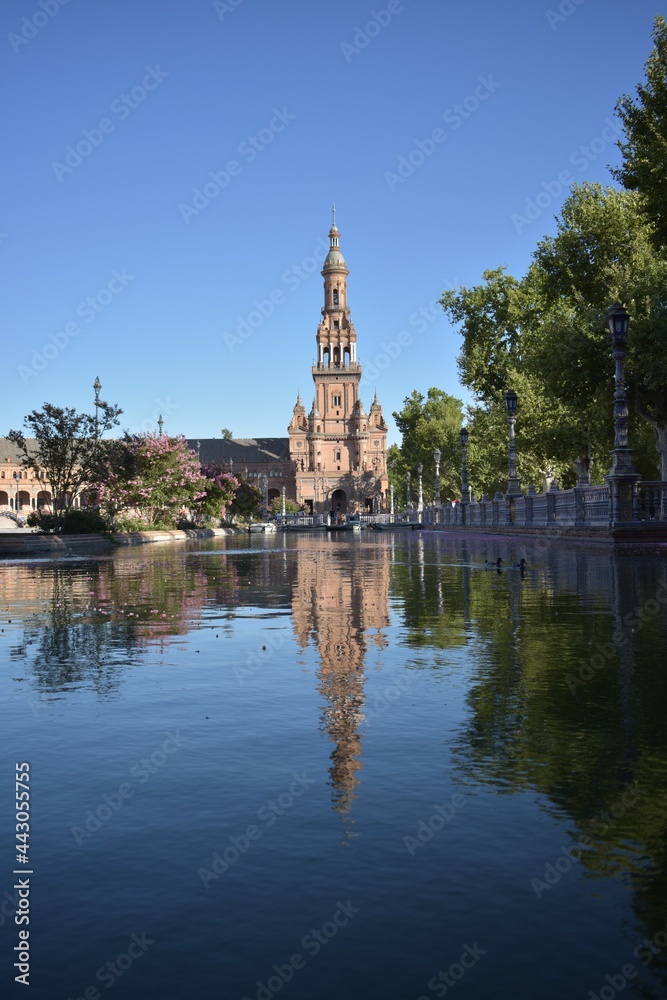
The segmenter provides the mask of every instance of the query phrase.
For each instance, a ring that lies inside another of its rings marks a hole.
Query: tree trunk
[[[662,425],[654,424],[654,430],[656,434],[656,449],[658,453],[660,462],[660,478],[662,482],[667,482],[667,425]]]
[[[637,413],[651,425],[656,437],[656,448],[659,458],[659,477],[661,482],[667,482],[667,422],[659,421],[654,418],[641,406],[635,404]]]

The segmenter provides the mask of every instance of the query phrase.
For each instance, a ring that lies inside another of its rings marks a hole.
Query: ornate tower
[[[347,302],[347,277],[349,272],[340,248],[340,233],[336,225],[334,206],[332,224],[329,234],[329,249],[321,272],[324,279],[324,303],[316,336],[317,359],[312,368],[315,396],[308,418],[299,397],[289,429],[290,455],[297,479],[297,499],[320,513],[332,507],[347,511],[357,508],[363,512],[384,509],[388,485],[386,465],[386,424],[376,395],[368,417],[358,394],[362,370],[357,358],[357,338]]]

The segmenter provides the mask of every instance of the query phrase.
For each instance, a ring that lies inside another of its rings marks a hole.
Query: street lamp
[[[423,465],[420,463],[417,468],[419,480],[418,499],[418,511],[420,514],[423,510],[423,483],[422,479],[423,469]]]
[[[433,454],[435,465],[435,505],[439,507],[441,505],[440,488],[440,467],[441,453],[439,449],[436,449]]]
[[[390,486],[390,519],[393,520],[394,518],[394,487],[393,482]]]
[[[200,450],[201,444],[200,440],[197,440],[196,445],[198,463],[200,460]]]
[[[16,490],[15,505],[14,503],[17,525],[20,513],[20,491],[19,482],[21,478],[21,472],[16,471],[12,474],[15,482]]]
[[[164,422],[161,414],[160,413],[159,417],[158,421],[157,421],[159,429],[159,436],[162,437],[163,433],[163,428]]]
[[[268,515],[268,478],[264,472],[261,477],[263,497],[263,501],[265,516]]]
[[[99,435],[99,429],[98,410],[100,403],[99,395],[102,385],[97,375],[93,386],[95,393],[95,399],[94,403],[95,407],[95,441],[97,442]]]
[[[470,503],[467,469],[467,456],[468,430],[462,427],[459,434],[461,447],[461,459],[462,491],[461,501],[463,505]]]
[[[517,476],[516,457],[516,448],[514,427],[516,418],[517,402],[517,394],[513,391],[508,391],[505,395],[505,399],[508,416],[509,437],[508,454],[508,477],[507,494],[513,495],[521,493],[520,481]]]
[[[634,485],[640,477],[633,467],[633,450],[629,447],[628,432],[628,410],[624,376],[624,364],[629,323],[629,316],[626,310],[616,302],[608,310],[606,318],[612,342],[615,366],[614,421],[614,447],[612,451],[612,465],[609,473],[605,478],[609,485],[611,504],[610,514],[612,523],[633,521],[636,514],[636,499]]]
[[[411,475],[410,471],[406,471],[406,509],[409,513],[410,509],[411,503],[410,493]]]
[[[286,513],[286,488],[284,485],[281,487],[282,507],[282,516],[284,520]]]

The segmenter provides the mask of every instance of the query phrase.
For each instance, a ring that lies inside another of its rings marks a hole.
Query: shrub
[[[90,534],[105,533],[108,529],[108,524],[101,515],[98,509],[92,508],[86,509],[70,509],[66,514],[63,521],[62,534]]]

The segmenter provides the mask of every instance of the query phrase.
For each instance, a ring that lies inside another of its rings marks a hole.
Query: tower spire
[[[332,203],[332,225],[335,229],[336,225],[336,212],[335,199]]]

